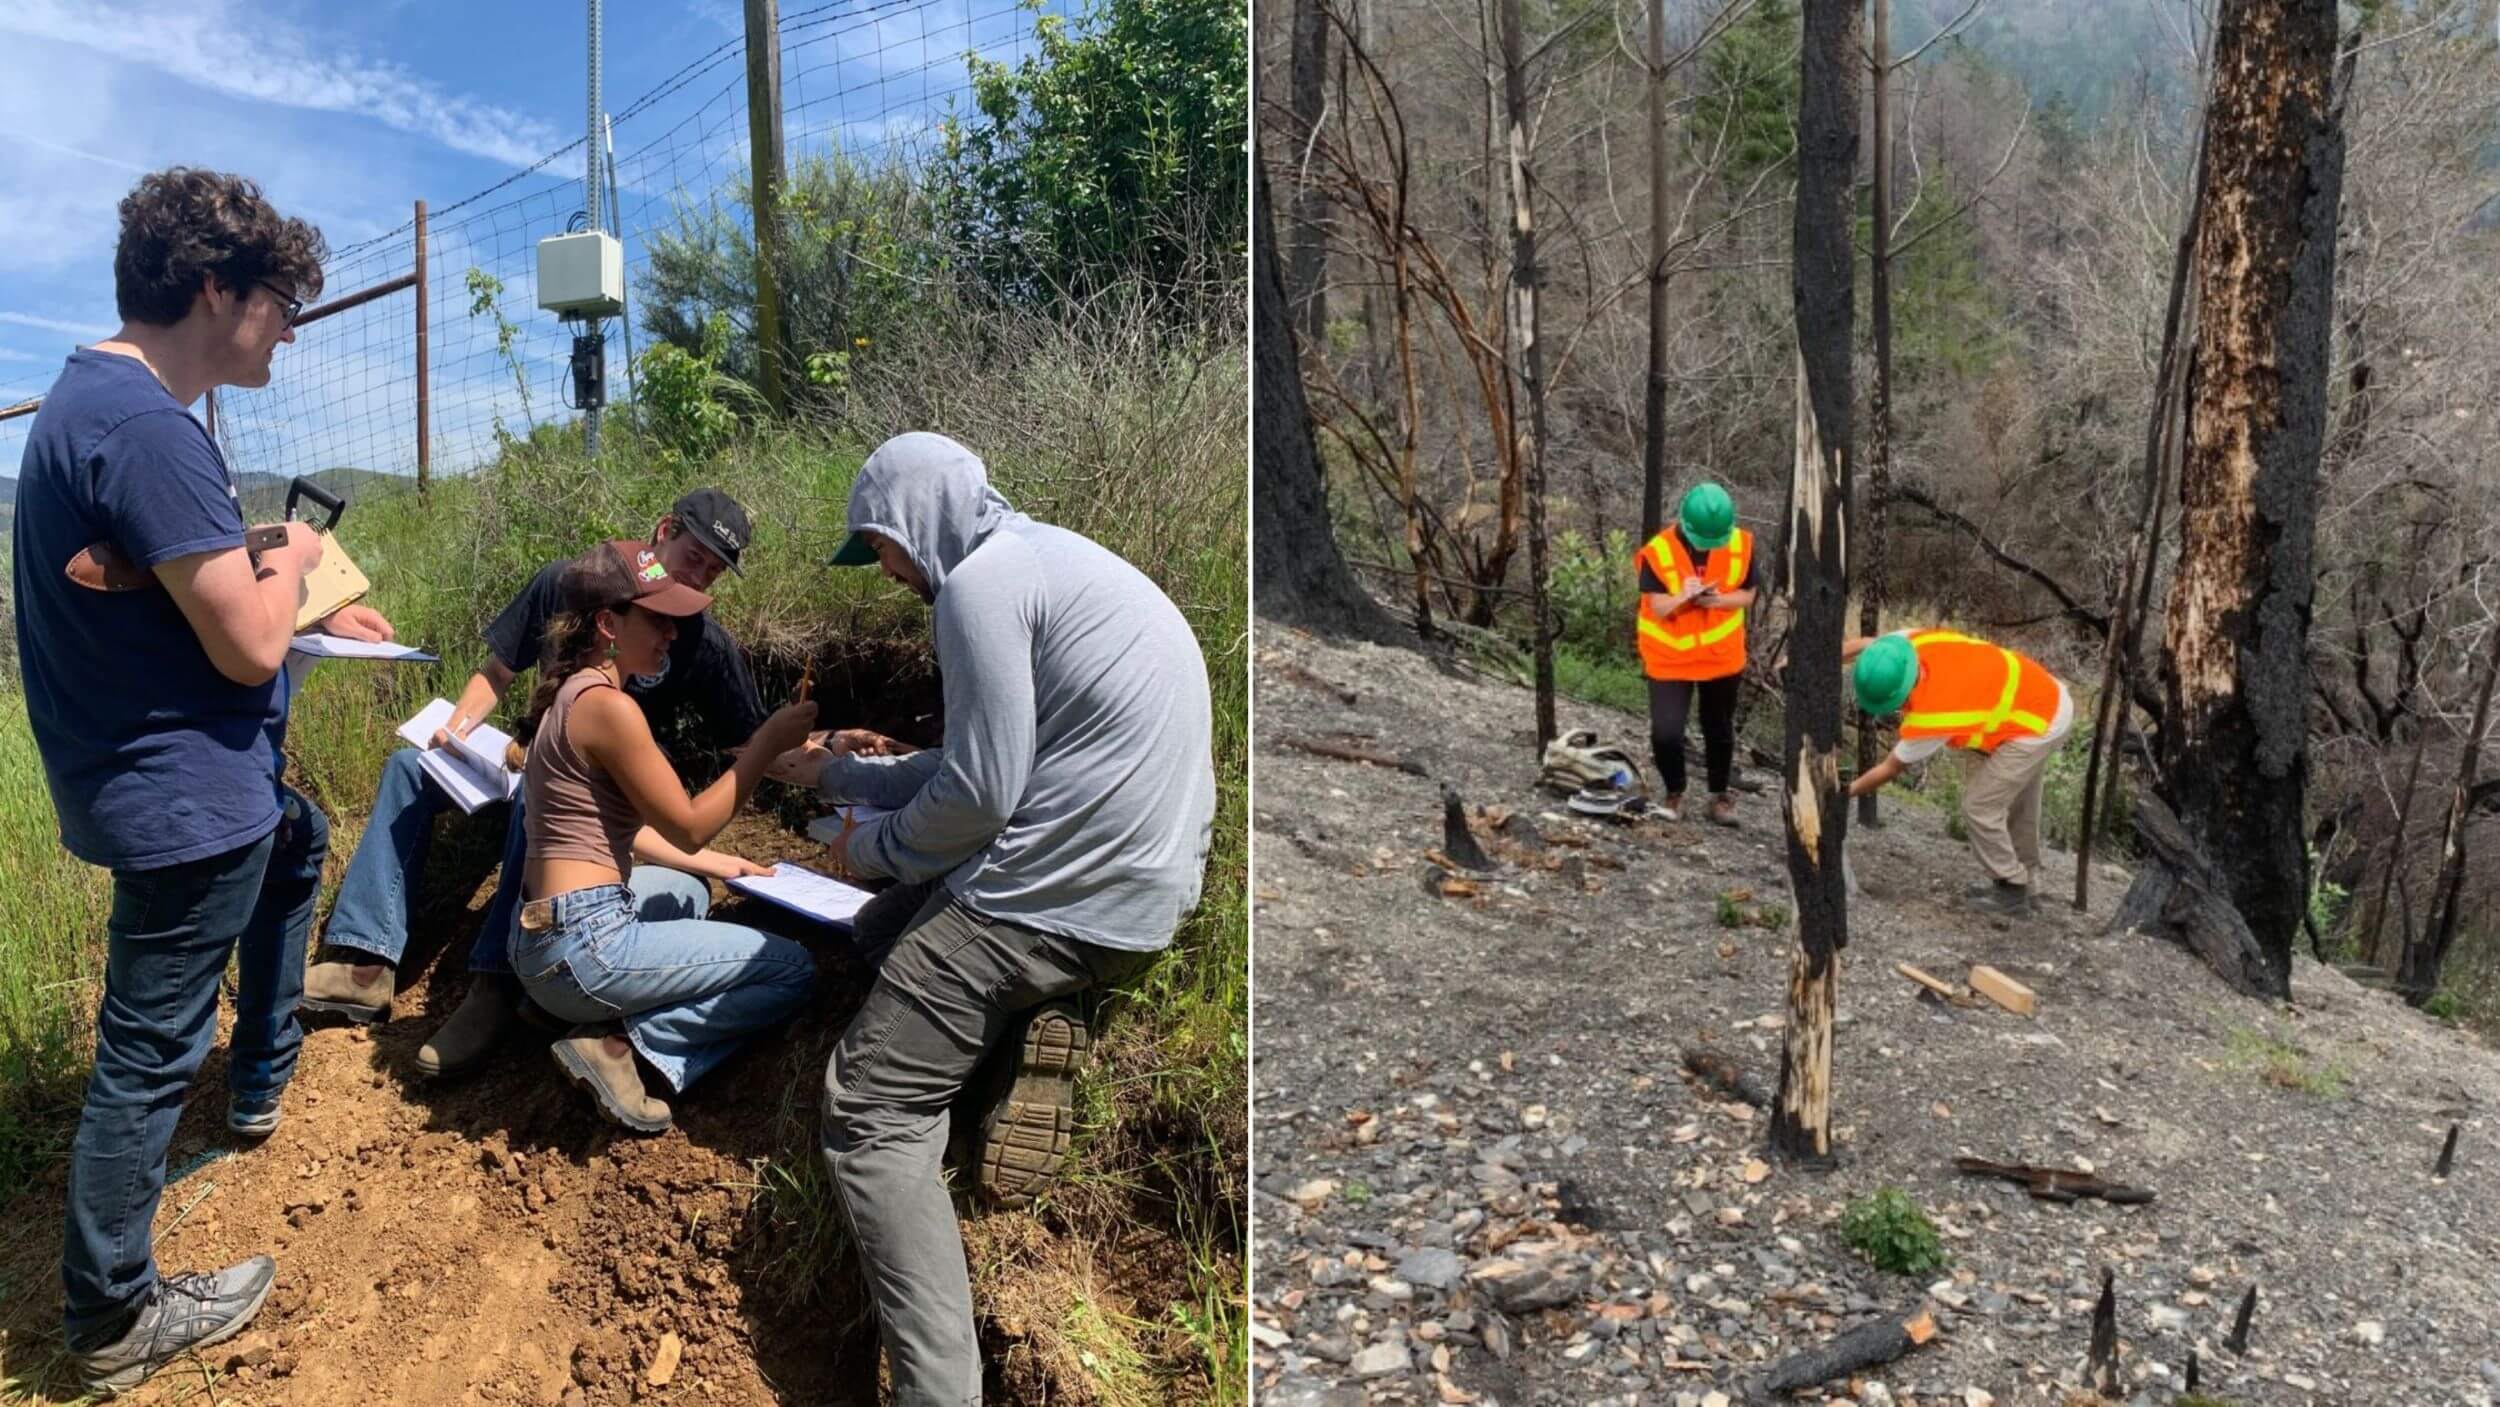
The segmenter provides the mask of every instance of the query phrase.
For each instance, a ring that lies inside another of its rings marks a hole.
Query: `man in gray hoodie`
[[[986,1053],[1023,1027],[1014,1086],[986,1129],[979,1181],[995,1195],[1025,1196],[1055,1171],[1073,1136],[1072,1077],[1088,1039],[1069,997],[1143,971],[1198,902],[1216,804],[1205,658],[1184,616],[1144,573],[1085,537],[1014,512],[971,451],[941,435],[912,432],[887,441],[865,463],[849,495],[848,537],[833,565],[875,564],[931,604],[944,707],[944,745],[898,757],[804,748],[776,764],[777,775],[813,776],[826,799],[893,809],[849,832],[830,857],[837,871],[936,886],[884,960],[876,983],[829,1059],[823,1149],[880,1317],[896,1404],[977,1404],[982,1380],[965,1258],[950,1196],[940,1178],[951,1105]]]

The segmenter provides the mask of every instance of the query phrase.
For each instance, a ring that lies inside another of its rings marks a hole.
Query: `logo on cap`
[[[741,551],[743,546],[737,533],[716,519],[710,526],[714,534],[733,551]]]
[[[666,579],[668,575],[666,568],[653,551],[646,548],[637,552],[637,572],[639,579],[646,582]]]

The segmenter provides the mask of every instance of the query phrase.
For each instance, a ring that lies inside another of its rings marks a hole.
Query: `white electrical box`
[[[603,232],[587,231],[543,238],[538,244],[537,285],[539,307],[559,314],[588,317],[611,317],[622,311],[624,290],[621,245],[616,238]]]

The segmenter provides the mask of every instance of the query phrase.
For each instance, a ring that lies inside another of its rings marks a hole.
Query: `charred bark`
[[[1326,333],[1324,194],[1317,183],[1298,174],[1294,184],[1290,223],[1292,239],[1284,283],[1292,321],[1307,341],[1324,346]],[[1302,154],[1319,123],[1324,108],[1330,22],[1325,0],[1295,0],[1289,64],[1289,93],[1293,143],[1293,170],[1301,172]]]
[[[1870,308],[1874,354],[1874,380],[1869,408],[1868,460],[1871,485],[1862,540],[1859,635],[1871,638],[1878,633],[1888,585],[1888,548],[1892,415],[1892,352],[1890,283],[1891,177],[1891,139],[1888,102],[1890,68],[1888,0],[1873,0],[1871,25],[1872,149]],[[1857,774],[1864,774],[1878,763],[1881,730],[1870,717],[1858,716]],[[1879,791],[1869,791],[1858,800],[1856,821],[1867,826],[1880,826]]]
[[[1857,157],[1862,14],[1853,0],[1809,0],[1804,9],[1791,291],[1799,346],[1799,397],[1784,571],[1795,618],[1787,649],[1783,759],[1788,868],[1797,906],[1799,943],[1793,954],[1782,1075],[1770,1127],[1771,1145],[1792,1157],[1820,1160],[1830,1156],[1831,1058],[1839,952],[1846,946],[1848,914],[1843,862],[1849,808],[1839,779],[1841,646],[1848,594],[1847,527],[1852,462],[1853,180]]]
[[[2229,878],[2158,796],[2146,795],[2137,800],[2133,831],[2145,861],[2111,921],[2113,932],[2138,931],[2175,941],[2199,957],[2232,987],[2251,996],[2278,996],[2274,965],[2233,901]]]
[[[2291,953],[2307,906],[2303,840],[2310,684],[2306,652],[2314,585],[2313,553],[2344,145],[2332,98],[2338,20],[2334,0],[2223,0],[2215,31],[2214,80],[2201,156],[2207,188],[2194,255],[2197,332],[2187,386],[2180,559],[2169,605],[2163,655],[2162,792],[2187,832],[2197,837],[2264,957],[2260,992],[2288,997]],[[2149,866],[2138,886],[2181,883]]]
[[[1525,450],[1531,582],[1532,642],[1536,696],[1536,746],[1539,754],[1558,734],[1552,621],[1548,598],[1548,556],[1545,452],[1548,441],[1545,382],[1538,318],[1538,286],[1540,280],[1533,209],[1534,184],[1530,148],[1531,114],[1526,85],[1521,0],[1501,0],[1500,15],[1505,123],[1512,208],[1512,319],[1520,360],[1520,379],[1529,401],[1530,440]]]
[[[1389,621],[1355,581],[1339,553],[1328,516],[1326,493],[1303,391],[1294,332],[1279,272],[1265,171],[1261,167],[1254,188],[1259,238],[1253,302],[1257,326],[1254,392],[1255,420],[1253,574],[1255,606],[1262,615],[1328,632],[1386,641],[1390,634]]]

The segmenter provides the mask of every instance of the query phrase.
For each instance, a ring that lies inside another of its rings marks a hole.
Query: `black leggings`
[[[1709,792],[1726,793],[1731,783],[1735,737],[1734,715],[1742,673],[1706,681],[1648,680],[1653,758],[1661,774],[1666,794],[1679,795],[1687,788],[1683,741],[1691,699],[1698,690]]]

